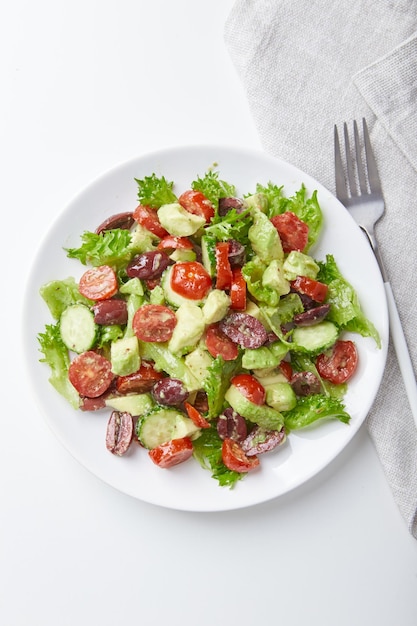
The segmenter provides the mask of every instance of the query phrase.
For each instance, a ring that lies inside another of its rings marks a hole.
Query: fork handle
[[[387,280],[384,284],[387,301],[391,336],[396,353],[400,369],[403,379],[412,414],[417,427],[417,385],[412,362],[395,300],[390,283]]]

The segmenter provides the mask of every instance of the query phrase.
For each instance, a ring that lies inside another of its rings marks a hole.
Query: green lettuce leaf
[[[233,376],[241,370],[242,353],[240,353],[237,359],[230,361],[225,361],[221,356],[217,356],[208,368],[207,373],[203,382],[203,387],[207,394],[209,408],[208,413],[208,420],[218,416],[224,408],[224,397],[226,392],[230,385],[230,381]]]
[[[319,420],[327,418],[338,419],[342,422],[348,424],[350,420],[350,416],[346,411],[344,405],[340,399],[319,394],[312,395],[299,398],[296,407],[287,412],[283,412],[285,424],[285,426],[288,431],[300,429],[310,425]]]
[[[82,245],[77,248],[65,248],[68,257],[77,259],[84,265],[90,265],[94,266],[107,265],[116,268],[126,265],[133,255],[133,251],[130,247],[132,236],[128,230],[124,229],[113,229],[97,234],[89,231],[85,231],[82,236]]]
[[[200,191],[206,198],[210,200],[214,207],[218,208],[219,199],[223,197],[234,197],[236,193],[235,187],[225,181],[219,179],[219,173],[215,171],[207,171],[203,177],[199,177],[191,183],[191,188],[196,191]]]
[[[58,320],[63,312],[68,306],[79,303],[85,304],[88,306],[94,303],[80,294],[77,283],[73,277],[70,277],[62,280],[54,280],[47,283],[40,288],[39,293],[47,305],[51,314],[55,320]]]
[[[134,178],[138,186],[138,191],[137,195],[139,202],[143,205],[158,209],[163,205],[172,203],[177,201],[177,197],[173,191],[174,182],[165,180],[165,177],[157,177],[155,173],[150,176],[146,176],[142,179]]]
[[[220,486],[227,486],[231,488],[240,480],[242,479],[245,474],[236,472],[227,468],[223,463],[222,458],[222,441],[218,435],[215,424],[209,429],[202,429],[201,435],[197,439],[193,441],[193,453],[194,457],[204,469],[211,470],[213,478],[218,481]]]

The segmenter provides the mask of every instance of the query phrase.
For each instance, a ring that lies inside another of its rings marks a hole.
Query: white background
[[[2,409],[0,441],[0,623],[5,626],[112,626],[132,623],[179,626],[271,623],[318,626],[414,626],[417,622],[417,546],[400,515],[365,427],[334,462],[308,483],[275,501],[235,512],[199,514],[171,511],[137,501],[108,487],[73,460],[48,429],[30,394],[20,339],[23,294],[31,262],[50,223],[81,188],[114,165],[150,151],[183,144],[216,143],[260,149],[260,145],[242,89],[223,42],[223,28],[234,0],[207,2],[200,0],[96,0],[15,0],[0,9],[0,105],[2,305]]]

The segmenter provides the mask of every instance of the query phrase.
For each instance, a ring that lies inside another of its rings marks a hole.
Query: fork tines
[[[353,196],[357,196],[361,194],[380,193],[381,189],[381,185],[373,152],[371,146],[368,129],[365,118],[362,119],[363,136],[363,140],[361,140],[356,120],[353,121],[353,139],[354,149],[351,148],[347,123],[345,122],[343,126],[343,134],[345,149],[346,163],[344,168],[343,163],[338,130],[336,124],[334,128],[335,156],[336,188],[336,194],[339,199],[343,200]],[[361,155],[365,152],[365,158]]]

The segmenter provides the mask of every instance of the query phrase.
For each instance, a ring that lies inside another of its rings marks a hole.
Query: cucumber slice
[[[137,437],[146,449],[152,449],[168,441],[188,436],[193,437],[199,432],[199,428],[195,425],[193,421],[175,409],[158,407],[143,417],[137,424]]]
[[[82,304],[74,304],[66,308],[63,312],[60,319],[60,333],[63,342],[68,349],[79,354],[92,348],[96,340],[98,327],[94,320],[94,314],[88,307]]]
[[[293,340],[293,350],[315,354],[321,352],[333,345],[338,338],[339,332],[336,325],[329,321],[325,320],[317,324],[311,326],[297,327],[293,332],[292,338]]]
[[[216,246],[216,241],[214,237],[210,237],[204,234],[201,239],[201,245],[202,261],[203,265],[209,274],[213,278],[216,273],[216,256],[215,252]]]

